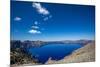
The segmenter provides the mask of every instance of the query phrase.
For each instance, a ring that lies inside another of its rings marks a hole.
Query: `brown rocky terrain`
[[[53,64],[66,63],[74,63],[87,62],[91,62],[95,61],[95,44],[96,43],[92,42],[85,45],[85,46],[81,48],[74,51],[71,55],[64,57],[64,59],[58,61],[52,60],[51,59],[50,57],[49,60],[44,64]]]

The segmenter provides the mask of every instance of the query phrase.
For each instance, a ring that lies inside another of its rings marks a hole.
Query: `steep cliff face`
[[[90,43],[89,43],[83,47],[79,49],[74,51],[71,55],[67,56],[63,59],[58,61],[52,60],[51,59],[50,57],[49,60],[44,64],[51,64],[64,63],[74,63],[87,62],[91,62],[95,61],[95,44],[96,43],[92,42]]]

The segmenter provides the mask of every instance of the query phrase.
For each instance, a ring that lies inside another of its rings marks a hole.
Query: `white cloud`
[[[36,25],[39,23],[36,21],[33,23]]]
[[[20,21],[22,19],[19,17],[15,17],[14,20],[16,21]]]
[[[49,16],[44,18],[43,20],[45,21],[53,17],[52,16],[52,15]]]
[[[45,21],[49,19],[50,18],[46,17],[43,19]]]
[[[45,15],[49,15],[49,12],[46,8],[42,7],[40,3],[33,3],[32,6],[37,9],[38,13]]]
[[[52,16],[48,10],[39,3],[37,3],[33,2],[32,5],[35,9],[36,7],[37,12],[40,14],[42,14],[43,20],[46,21],[50,19],[51,17],[52,19]],[[37,22],[34,23],[37,25]]]
[[[36,26],[32,26],[33,29],[38,29],[40,27]]]
[[[41,34],[41,32],[40,31],[31,29],[30,31],[29,29],[29,33],[34,34]]]

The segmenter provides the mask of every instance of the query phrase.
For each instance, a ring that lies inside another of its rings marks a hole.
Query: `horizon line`
[[[27,40],[29,39],[25,40],[15,39],[10,39],[10,41],[15,40],[23,41],[72,41],[83,40],[93,40],[94,41],[96,39],[77,39],[73,40],[69,39],[69,40],[68,39],[62,40]]]

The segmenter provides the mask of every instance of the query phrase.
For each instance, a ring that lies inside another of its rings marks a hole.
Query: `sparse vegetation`
[[[19,41],[13,41],[11,42],[11,46],[10,59],[11,57],[10,64],[12,65],[16,64],[19,65],[32,63],[30,64],[35,64],[39,61],[36,59],[34,59],[32,55],[27,51],[25,47],[22,47],[22,43]]]

